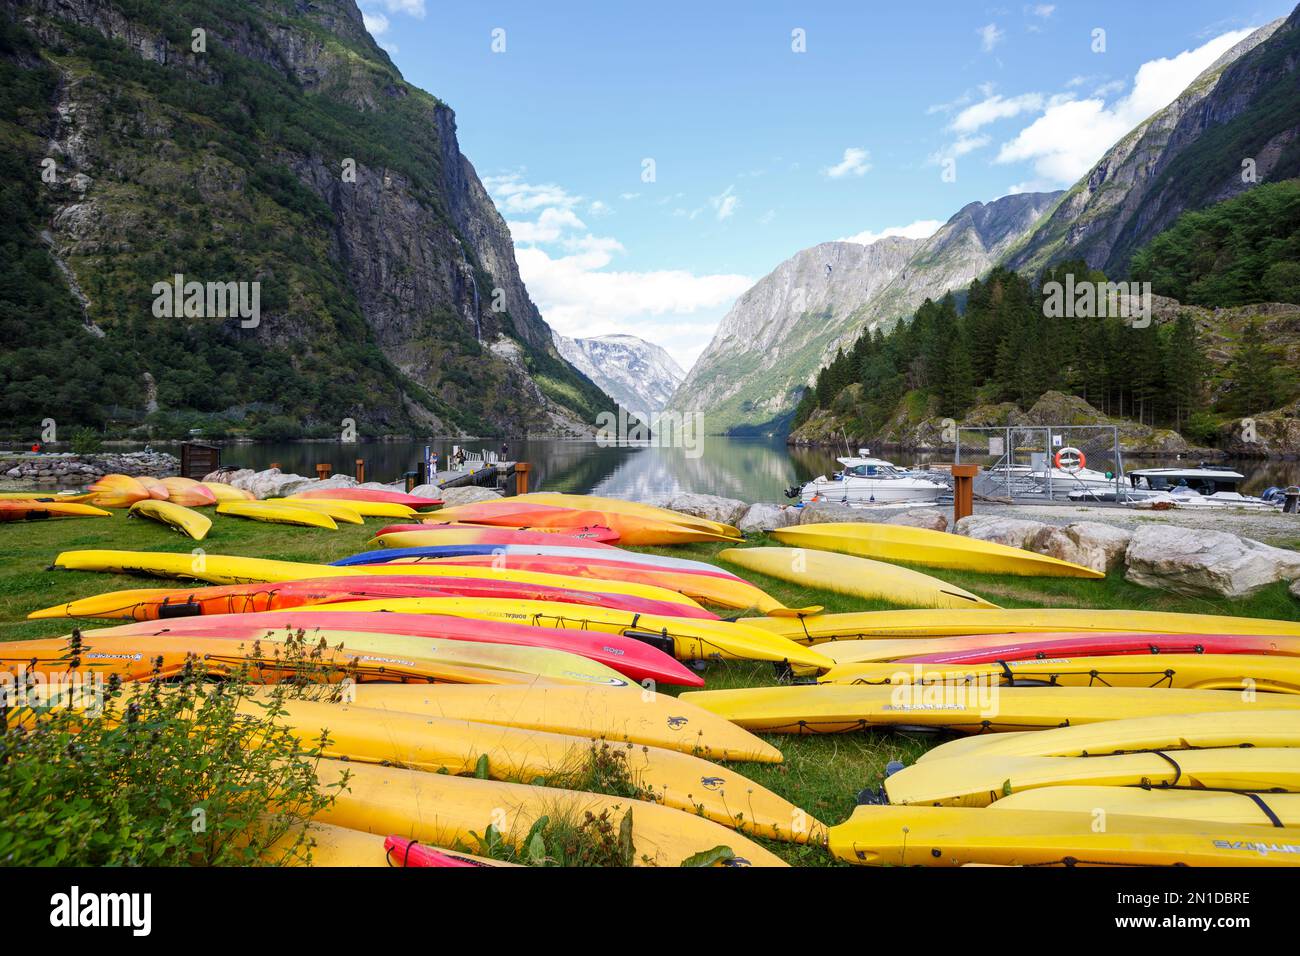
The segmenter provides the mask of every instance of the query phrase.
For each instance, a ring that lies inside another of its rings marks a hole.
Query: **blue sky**
[[[437,95],[457,111],[460,142],[512,228],[523,278],[549,323],[567,335],[634,333],[664,346],[685,367],[695,360],[735,297],[792,253],[823,241],[928,234],[964,205],[1017,191],[1068,187],[1132,126],[1173,99],[1186,83],[1249,30],[1290,12],[1291,4],[1274,0],[1086,3],[785,2],[592,2],[444,3],[439,0],[358,0],[371,30],[409,81]]]

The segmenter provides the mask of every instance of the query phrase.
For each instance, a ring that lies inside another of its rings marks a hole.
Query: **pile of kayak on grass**
[[[913,609],[826,614],[818,607],[790,608],[739,574],[706,562],[632,551],[622,545],[744,541],[729,525],[644,505],[589,496],[537,494],[415,514],[379,529],[371,549],[324,565],[214,554],[114,551],[65,551],[55,568],[179,579],[186,585],[96,593],[30,614],[32,619],[102,618],[119,623],[66,636],[0,645],[0,665],[66,674],[73,644],[78,668],[129,681],[165,679],[198,668],[214,677],[250,670],[258,682],[320,685],[286,702],[283,719],[304,741],[331,736],[319,775],[324,788],[350,768],[351,783],[318,822],[314,863],[462,866],[491,864],[462,854],[498,807],[512,808],[501,837],[518,846],[547,811],[599,814],[631,806],[637,863],[667,865],[712,857],[736,865],[784,865],[762,840],[814,844],[851,863],[912,865],[1043,864],[1300,865],[1300,623],[1214,615],[1092,609],[1006,609],[906,565],[1025,575],[1100,577],[1092,570],[1015,549],[922,529],[877,524],[807,525],[775,533],[786,547],[725,549],[723,562],[804,586],[908,605]],[[790,800],[732,769],[737,762],[780,762],[779,735],[919,731],[960,736],[864,792],[850,819],[828,828]],[[583,753],[617,746],[638,786],[636,799],[555,786]],[[774,664],[775,686],[706,691],[700,665],[740,661]],[[660,685],[689,689],[678,697],[655,692]]]

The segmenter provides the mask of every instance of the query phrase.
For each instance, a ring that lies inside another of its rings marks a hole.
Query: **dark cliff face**
[[[1300,176],[1300,7],[1286,19],[1261,28],[1224,55],[1172,102],[1123,138],[1067,194],[1022,246],[1013,251],[1005,263],[1013,269],[1036,272],[1054,261],[1080,258],[1114,276],[1123,276],[1133,253],[1169,226],[1184,211],[1202,208],[1248,189],[1251,184],[1243,179],[1243,159],[1253,159],[1258,182]]]
[[[371,432],[412,431],[459,433],[580,432],[613,402],[560,357],[518,273],[508,229],[457,143],[454,113],[434,97],[409,85],[366,32],[354,0],[195,0],[176,6],[143,0],[25,0],[7,24],[6,68],[31,70],[47,79],[48,102],[0,116],[8,165],[38,171],[41,156],[57,162],[58,182],[31,184],[25,200],[46,230],[43,245],[34,229],[26,244],[47,251],[83,296],[83,321],[121,358],[114,383],[88,383],[100,400],[72,415],[128,418],[144,404],[144,383],[153,376],[161,411],[243,423],[273,414],[325,430],[350,416]],[[179,273],[197,281],[260,282],[262,315],[255,328],[209,317],[159,321],[150,311],[153,284]],[[10,401],[5,412],[39,420],[43,410]],[[21,371],[8,369],[6,390],[22,389]],[[206,51],[192,49],[194,29],[205,30]]]

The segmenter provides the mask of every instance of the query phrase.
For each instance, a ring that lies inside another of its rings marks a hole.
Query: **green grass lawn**
[[[392,520],[370,518],[365,526],[341,525],[338,531],[270,524],[217,515],[207,540],[197,543],[149,520],[127,519],[123,511],[109,518],[56,520],[0,524],[0,641],[65,635],[75,626],[90,628],[106,625],[102,620],[26,621],[24,615],[36,609],[111,590],[168,585],[163,581],[95,573],[47,570],[59,551],[79,549],[110,549],[188,552],[200,546],[208,553],[251,556],[324,563],[363,550],[374,532]],[[894,760],[909,762],[944,737],[919,734],[873,733],[814,737],[768,736],[786,757],[782,764],[751,764],[743,769],[752,779],[787,798],[827,825],[840,822],[850,814],[860,789],[879,787],[885,765]],[[1276,584],[1240,601],[1194,599],[1139,587],[1114,574],[1104,580],[1021,578],[920,568],[1006,607],[1060,606],[1173,611],[1300,619],[1300,604],[1288,595],[1286,584]],[[889,609],[897,606],[797,586],[748,572],[739,573],[789,606],[823,605],[828,612]],[[776,671],[769,665],[711,663],[703,671],[710,689],[774,684]],[[761,841],[795,865],[826,865],[830,860],[822,849]],[[636,549],[726,564],[715,557],[724,543]],[[780,543],[761,535],[746,543],[753,545]]]

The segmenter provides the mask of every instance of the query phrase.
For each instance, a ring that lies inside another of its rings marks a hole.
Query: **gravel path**
[[[1231,509],[1200,510],[1180,509],[1157,511],[1069,504],[1039,504],[1010,505],[976,500],[974,513],[1028,519],[1061,526],[1080,521],[1092,521],[1128,529],[1149,523],[1160,523],[1198,529],[1222,531],[1274,545],[1300,549],[1300,514],[1286,514],[1279,512],[1259,512]]]

